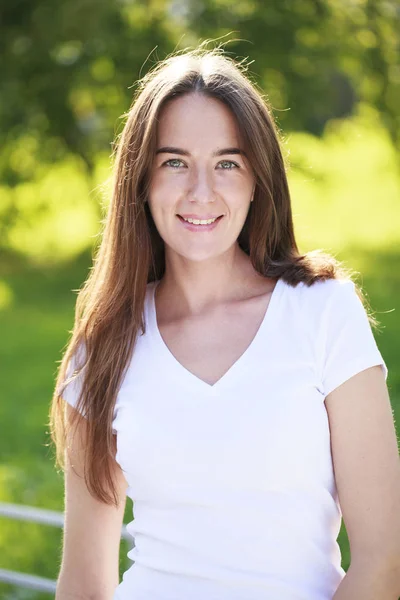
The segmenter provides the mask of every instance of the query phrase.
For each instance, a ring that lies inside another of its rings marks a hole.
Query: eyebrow
[[[181,155],[186,156],[190,156],[190,152],[180,148],[168,146],[164,146],[156,150],[156,155],[162,153],[169,153]],[[218,156],[230,154],[235,155],[242,155],[248,157],[245,151],[239,148],[233,147],[229,147],[231,148],[226,148],[215,151],[211,156]]]

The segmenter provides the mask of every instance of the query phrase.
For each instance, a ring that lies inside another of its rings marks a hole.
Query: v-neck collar
[[[181,364],[170,350],[162,337],[158,327],[155,300],[155,290],[160,280],[150,282],[148,286],[147,309],[148,326],[147,330],[155,347],[155,352],[159,354],[161,364],[167,377],[175,380],[179,385],[183,385],[190,390],[213,396],[218,395],[220,390],[227,385],[231,385],[239,377],[244,377],[252,363],[252,355],[258,348],[262,349],[261,340],[267,338],[276,319],[279,303],[285,284],[283,279],[279,278],[275,285],[262,321],[255,335],[247,348],[242,354],[220,378],[213,384],[209,384],[194,374]]]

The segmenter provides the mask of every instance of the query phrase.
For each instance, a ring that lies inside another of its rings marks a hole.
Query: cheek
[[[168,210],[172,205],[176,203],[177,193],[177,186],[171,185],[171,182],[166,183],[159,180],[154,180],[149,188],[148,198],[150,207],[154,214],[161,214],[164,210]]]
[[[226,199],[232,203],[238,208],[246,204],[247,200],[250,200],[253,186],[252,182],[238,175],[233,174],[230,176],[222,177],[215,183],[215,190],[225,196]]]
[[[181,195],[184,188],[184,183],[182,178],[180,181],[178,177],[163,177],[160,175],[154,179],[149,189],[149,193],[153,201],[154,206],[159,206],[157,207],[165,206],[165,204],[172,203]]]

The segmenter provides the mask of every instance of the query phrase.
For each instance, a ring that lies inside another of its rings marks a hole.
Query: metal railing
[[[43,509],[25,505],[13,504],[0,502],[0,517],[4,517],[15,520],[20,520],[63,528],[64,526],[64,513],[47,509]],[[55,594],[57,581],[20,572],[0,569],[0,582],[8,583],[17,586]],[[121,538],[132,542],[134,548],[134,541],[123,524],[121,532]]]

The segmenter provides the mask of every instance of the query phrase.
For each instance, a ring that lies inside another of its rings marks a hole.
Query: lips
[[[181,215],[177,214],[178,219],[179,218],[183,221],[188,223],[189,222],[184,220],[188,218],[195,220],[208,220],[212,219],[216,220],[213,222],[215,222],[221,219],[224,215],[220,215],[215,217],[184,217]]]
[[[200,216],[192,214],[178,214],[176,215],[185,219],[189,219],[188,218],[196,220],[205,220],[216,219],[224,215],[210,215]]]
[[[208,224],[197,224],[187,221],[177,213],[177,217],[185,229],[192,232],[201,232],[205,233],[210,232],[216,228],[222,219],[224,215],[221,215],[214,220]]]

